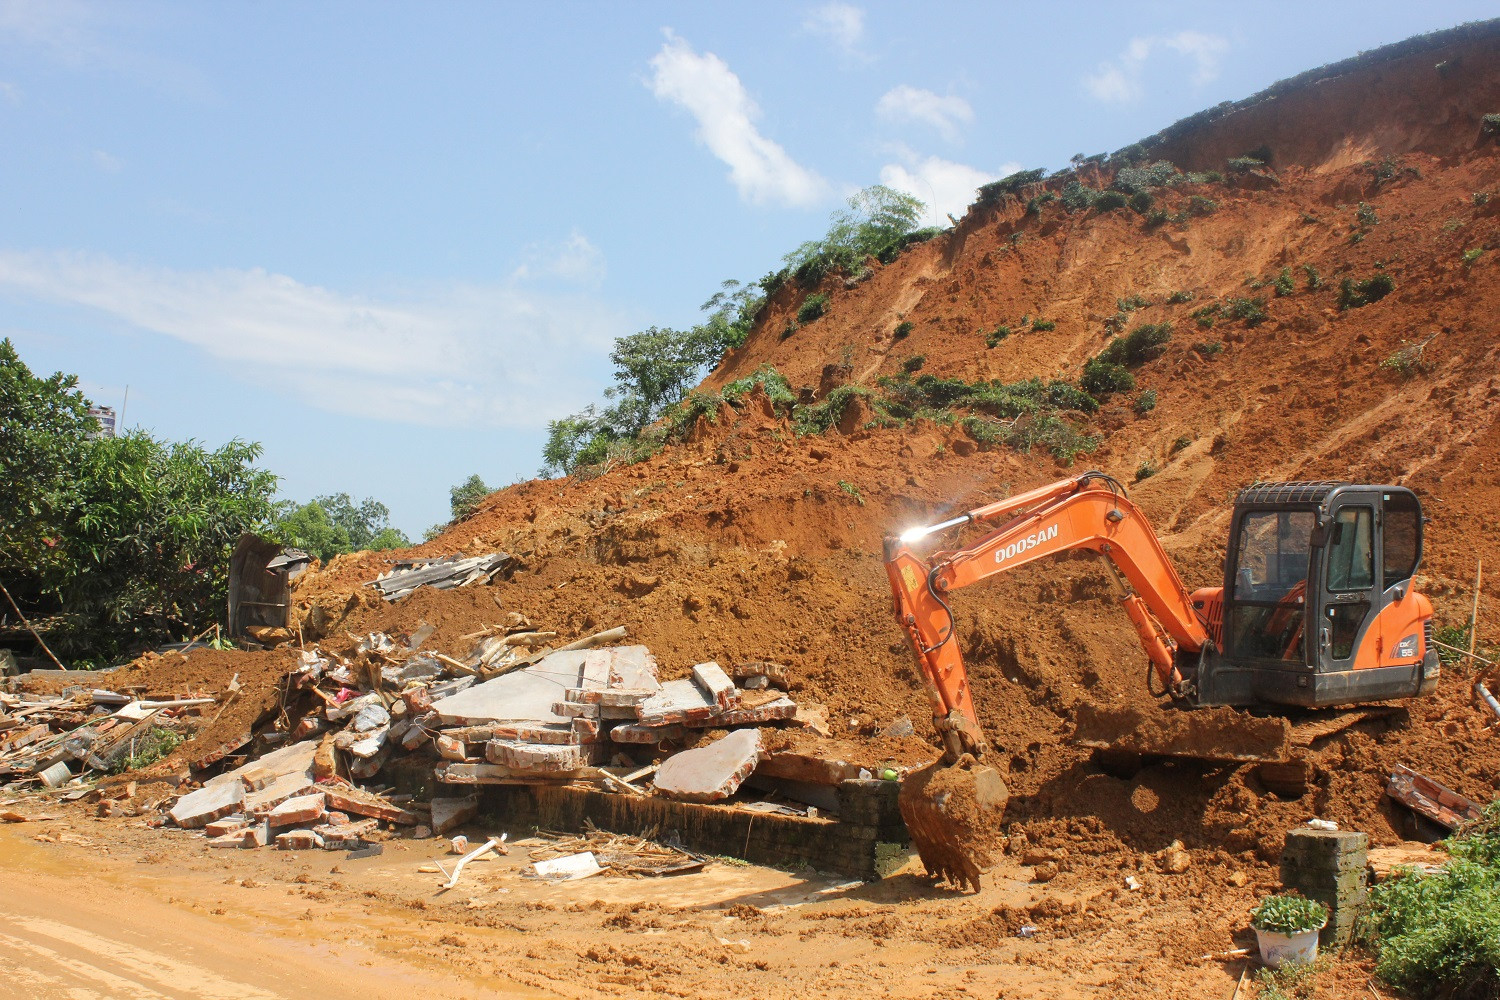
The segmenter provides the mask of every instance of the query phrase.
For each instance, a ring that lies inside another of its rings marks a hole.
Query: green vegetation
[[[827,295],[822,293],[815,293],[807,296],[799,308],[797,314],[797,320],[800,325],[806,325],[823,316],[828,305],[829,299]]]
[[[795,334],[800,327],[795,319],[788,321],[783,328],[779,336],[779,340],[785,340]]]
[[[914,374],[924,366],[926,360],[925,355],[914,355],[907,358],[902,364],[902,371],[908,374]]]
[[[1126,207],[1129,202],[1126,196],[1118,191],[1109,190],[1100,192],[1093,200],[1093,208],[1099,212],[1107,212]]]
[[[1490,113],[1482,116],[1481,123],[1481,134],[1488,136],[1500,136],[1500,113]]]
[[[1344,310],[1362,307],[1379,300],[1394,290],[1394,281],[1388,274],[1379,273],[1361,282],[1346,278],[1342,280],[1337,302],[1339,309]]]
[[[902,321],[894,328],[893,335],[893,339],[902,339],[909,335],[914,328],[914,324],[909,321]]]
[[[325,563],[336,555],[363,550],[386,550],[410,545],[410,539],[389,524],[390,512],[386,506],[368,497],[356,504],[346,493],[316,497],[303,505],[285,501],[277,505],[273,533],[283,543],[302,549]]]
[[[1165,351],[1164,345],[1171,339],[1173,330],[1171,322],[1155,324],[1143,324],[1124,337],[1115,337],[1098,356],[1100,360],[1119,365],[1136,366],[1159,356]]]
[[[1327,907],[1320,902],[1293,894],[1278,894],[1265,897],[1250,914],[1251,924],[1254,928],[1285,935],[1291,935],[1321,928],[1327,921],[1329,914]]]
[[[424,532],[424,541],[436,538],[451,527],[469,518],[477,511],[479,503],[493,491],[476,473],[464,481],[450,489],[450,506],[451,518],[449,522],[433,525]]]
[[[1470,629],[1468,625],[1461,625],[1447,624],[1435,630],[1434,639],[1445,645],[1437,647],[1440,660],[1444,665],[1458,665],[1461,661],[1461,654],[1453,650],[1458,649],[1467,649],[1469,640]],[[1455,647],[1451,649],[1443,647]]]
[[[1177,182],[1180,176],[1176,167],[1168,161],[1163,160],[1144,166],[1131,166],[1123,167],[1115,173],[1113,187],[1128,195],[1147,194],[1151,189],[1167,186]]]
[[[857,486],[841,479],[838,483],[839,489],[856,501],[860,506],[864,506],[865,502]]]
[[[1467,267],[1473,264],[1481,257],[1484,252],[1484,248],[1473,248],[1465,251],[1462,255],[1463,264]]]
[[[1204,216],[1214,213],[1218,207],[1218,203],[1212,199],[1194,194],[1189,200],[1187,211],[1190,216]]]
[[[1425,348],[1432,338],[1430,337],[1418,343],[1407,344],[1379,364],[1381,368],[1393,371],[1403,378],[1410,378],[1426,370],[1424,359]]]
[[[1135,474],[1135,480],[1138,482],[1150,478],[1159,471],[1151,462],[1147,461],[1141,463],[1138,467]]]
[[[1174,455],[1190,446],[1192,442],[1191,438],[1184,436],[1180,436],[1173,441],[1168,453]]]
[[[998,345],[1001,341],[1009,337],[1012,331],[1008,325],[1003,324],[998,326],[992,331],[986,334],[986,346],[991,349]]]
[[[1190,302],[1196,298],[1196,294],[1189,290],[1179,290],[1169,294],[1166,301],[1169,304],[1182,304]]]
[[[892,259],[911,243],[930,238],[937,231],[919,230],[916,226],[924,206],[918,198],[877,184],[859,192],[848,200],[848,208],[833,213],[828,231],[821,239],[805,242],[783,258],[789,274],[805,287],[814,287],[826,274],[839,271],[855,277],[865,270],[865,259],[872,256],[883,261]]]
[[[1293,295],[1295,291],[1295,285],[1290,267],[1283,267],[1273,283],[1273,287],[1277,297],[1287,297]]]
[[[1243,173],[1264,168],[1266,164],[1263,160],[1249,155],[1227,159],[1226,166],[1231,173]]]
[[[1133,294],[1121,299],[1117,299],[1117,310],[1121,312],[1128,312],[1143,308],[1150,304],[1146,298],[1137,294]]]
[[[1041,332],[1051,331],[1055,329],[1056,325],[1055,321],[1040,318],[1033,321],[1031,325],[1032,331]]]
[[[1247,298],[1239,297],[1231,297],[1223,303],[1223,316],[1233,320],[1243,320],[1247,326],[1256,326],[1268,318],[1264,308],[1266,301],[1264,297]]]
[[[1220,341],[1201,341],[1193,344],[1191,349],[1195,352],[1206,358],[1210,358],[1216,356],[1224,350],[1224,344]]]
[[[1115,392],[1130,391],[1135,385],[1135,376],[1122,365],[1105,361],[1097,356],[1085,363],[1080,384],[1085,391],[1097,397],[1107,396]]]
[[[1476,207],[1480,207],[1488,203],[1491,197],[1489,192],[1471,192],[1471,202]]]
[[[1139,416],[1143,416],[1151,411],[1156,407],[1158,400],[1157,390],[1152,389],[1146,389],[1138,396],[1133,405],[1134,412]]]
[[[1256,975],[1256,980],[1259,985],[1257,1000],[1313,1000],[1317,996],[1316,980],[1327,968],[1329,963],[1327,957],[1322,957],[1309,964],[1287,963],[1275,968],[1261,968]]]
[[[1461,829],[1458,836],[1445,842],[1451,857],[1444,869],[1426,875],[1405,869],[1372,889],[1365,938],[1377,957],[1376,974],[1396,989],[1419,1000],[1463,1000],[1500,996],[1500,803],[1487,806],[1481,819]]]
[[[98,429],[73,375],[34,376],[8,340],[0,340],[0,503],[0,578],[56,653],[105,661],[165,642],[189,638],[216,622],[226,602],[229,553],[244,532],[266,530],[272,519],[276,476],[255,466],[261,446],[236,439],[212,451],[194,442],[168,442],[138,430],[113,438],[93,438]]]
[[[981,206],[997,204],[1009,196],[1018,196],[1024,188],[1042,181],[1046,175],[1046,170],[1041,168],[1021,171],[982,186],[978,190],[978,196],[976,204]]]
[[[1356,211],[1356,222],[1359,228],[1365,229],[1372,228],[1380,222],[1375,208],[1362,200],[1358,205]]]
[[[152,726],[144,736],[132,739],[131,752],[115,761],[109,769],[110,774],[119,774],[135,771],[152,765],[167,757],[184,742],[184,736],[173,729]]]
[[[1305,264],[1301,266],[1305,274],[1306,280],[1306,288],[1309,290],[1315,290],[1321,288],[1323,284],[1320,274],[1314,266],[1310,264]]]

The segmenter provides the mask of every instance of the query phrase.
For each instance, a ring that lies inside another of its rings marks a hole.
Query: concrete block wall
[[[1328,831],[1304,828],[1288,831],[1281,861],[1281,880],[1285,888],[1297,890],[1307,897],[1323,903],[1330,911],[1328,923],[1320,935],[1320,947],[1332,949],[1348,944],[1352,936],[1355,922],[1366,903],[1366,869],[1369,839],[1365,833],[1347,831]]]
[[[906,844],[909,838],[896,806],[896,782],[849,780],[839,786],[839,819],[773,815],[719,806],[681,802],[654,796],[632,796],[566,786],[487,785],[480,788],[482,814],[500,828],[520,832],[531,827],[562,831],[582,832],[586,821],[605,831],[667,839],[675,836],[688,850],[740,858],[759,864],[787,867],[807,865],[818,871],[865,879],[878,878],[877,855],[889,855],[889,849],[878,845]]]

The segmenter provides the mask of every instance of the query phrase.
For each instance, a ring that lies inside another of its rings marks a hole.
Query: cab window
[[[1331,538],[1326,550],[1327,568],[1327,589],[1332,592],[1369,590],[1374,585],[1373,509],[1369,507],[1351,506],[1341,508],[1335,513]]]
[[[1410,578],[1414,573],[1420,553],[1421,531],[1421,514],[1416,498],[1408,494],[1399,493],[1386,496],[1383,506],[1383,574],[1382,589],[1388,589]]]

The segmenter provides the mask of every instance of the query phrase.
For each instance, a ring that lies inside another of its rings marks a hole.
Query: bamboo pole
[[[53,653],[17,605],[2,581],[0,581],[0,593],[3,593],[7,601],[15,611],[25,628],[31,633],[48,657],[56,664],[59,669],[66,671],[68,669]]]
[[[1482,559],[1478,559],[1476,565],[1476,579],[1473,604],[1469,634],[1469,655],[1473,658],[1477,634],[1477,616],[1479,608],[1482,583]]]

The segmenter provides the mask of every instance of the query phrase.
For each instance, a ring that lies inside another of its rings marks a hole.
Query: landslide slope
[[[852,754],[920,758],[923,747],[875,738],[904,713],[927,735],[926,705],[894,622],[880,557],[881,535],[1094,466],[1122,480],[1162,533],[1190,588],[1218,582],[1232,495],[1252,480],[1349,479],[1406,484],[1420,493],[1431,521],[1420,584],[1450,622],[1466,615],[1476,555],[1500,570],[1492,513],[1500,502],[1500,376],[1494,318],[1500,308],[1500,145],[1483,116],[1500,110],[1500,30],[1491,22],[1396,45],[1289,81],[1238,104],[1213,109],[1145,141],[1147,159],[1227,177],[1157,189],[1153,208],[1181,221],[1152,222],[1137,210],[1070,210],[1054,199],[1068,179],[1106,189],[1115,170],[1099,163],[973,208],[954,229],[853,280],[831,275],[814,289],[789,281],[772,297],[749,339],[704,381],[705,394],[771,364],[810,402],[845,383],[870,387],[922,354],[922,372],[966,381],[1077,378],[1117,329],[1170,321],[1175,332],[1161,355],[1135,369],[1138,385],[1080,421],[1100,443],[1071,468],[1044,451],[983,446],[960,426],[929,418],[886,427],[859,401],[826,433],[799,437],[785,412],[757,391],[702,415],[681,440],[647,460],[590,477],[521,483],[488,497],[478,513],[417,551],[511,551],[523,568],[492,588],[418,594],[391,608],[358,596],[385,554],[337,559],[298,591],[305,609],[320,604],[335,630],[438,624],[440,645],[498,618],[497,605],[568,634],[626,624],[674,676],[700,661],[785,660],[805,678],[804,700],[823,700]],[[982,719],[1010,760],[1020,816],[1103,815],[1113,836],[1150,851],[1181,835],[1194,847],[1273,850],[1283,829],[1317,811],[1395,840],[1403,818],[1381,799],[1384,767],[1406,759],[1475,796],[1489,797],[1500,749],[1454,677],[1401,728],[1354,730],[1326,749],[1314,799],[1281,804],[1244,775],[1142,778],[1147,794],[1105,787],[1060,737],[1079,697],[1145,705],[1144,659],[1099,563],[1079,556],[963,592],[954,605]],[[1360,308],[1340,308],[1340,285],[1383,274],[1394,282],[1391,293]],[[1263,322],[1220,316],[1207,328],[1192,313],[1237,298],[1263,298]],[[803,299],[816,290],[829,296],[825,315],[784,336]],[[1225,160],[1257,150],[1265,167],[1228,171]],[[1498,625],[1493,603],[1480,614],[1482,637]],[[1295,286],[1283,296],[1270,284],[1286,268]],[[1003,324],[1014,332],[990,347],[986,333]],[[1021,325],[1022,316],[1053,321],[1052,330]],[[1154,409],[1133,405],[1146,389],[1156,392]],[[1122,328],[1111,319],[1134,297]]]

